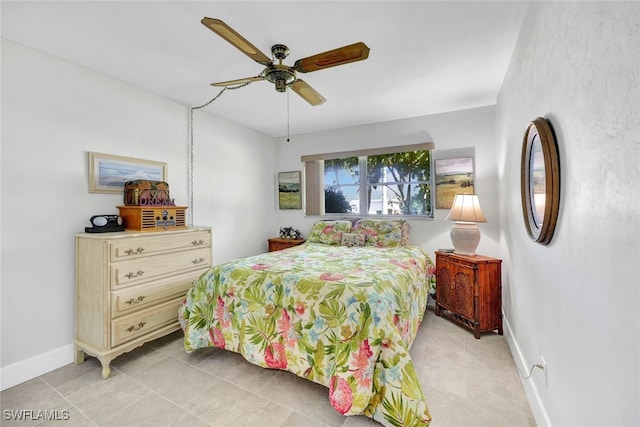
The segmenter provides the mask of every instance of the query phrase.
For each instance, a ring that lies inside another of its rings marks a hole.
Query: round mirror
[[[551,241],[554,232],[558,214],[560,189],[558,153],[554,134],[549,122],[543,118],[538,118],[528,124],[523,141],[521,172],[521,187],[522,205],[525,224],[528,234],[534,241],[546,245]]]
[[[545,177],[545,168],[543,155],[539,135],[536,133],[531,143],[529,163],[529,189],[532,218],[534,226],[538,229],[542,227],[544,215],[544,210],[546,198]]]

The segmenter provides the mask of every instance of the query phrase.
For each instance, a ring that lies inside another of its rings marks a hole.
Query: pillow
[[[305,241],[313,243],[319,243],[331,245],[340,245],[342,240],[342,233],[350,233],[352,225],[350,221],[336,220],[337,221],[322,220],[316,222],[312,227]]]
[[[410,226],[409,222],[405,221],[403,221],[403,223],[401,233],[401,245],[403,246],[408,245],[411,243],[410,238]]]
[[[365,235],[360,233],[342,233],[341,246],[354,247],[360,247],[365,245]]]
[[[365,242],[365,246],[386,247],[395,247],[409,244],[409,225],[405,220],[395,219],[360,219],[353,228],[352,232],[366,235]]]

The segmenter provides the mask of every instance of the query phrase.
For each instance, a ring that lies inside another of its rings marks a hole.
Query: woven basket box
[[[124,188],[124,206],[170,206],[175,205],[169,194],[169,184],[163,181],[141,180],[125,181]]]

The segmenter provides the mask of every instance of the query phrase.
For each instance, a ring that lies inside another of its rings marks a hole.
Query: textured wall
[[[498,101],[497,118],[498,152],[507,282],[504,289],[505,317],[512,333],[516,356],[527,369],[543,355],[548,363],[547,385],[538,373],[527,383],[539,423],[560,426],[628,426],[640,424],[640,370],[640,318],[638,314],[640,265],[640,203],[638,186],[640,176],[640,2],[532,2]],[[561,200],[559,218],[552,244],[545,247],[531,241],[524,230],[519,193],[521,144],[527,121],[543,115],[553,123],[558,139],[561,170]]]

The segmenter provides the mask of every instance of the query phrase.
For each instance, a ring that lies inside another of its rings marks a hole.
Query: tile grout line
[[[155,395],[179,408],[185,412],[191,415],[205,423],[206,425],[210,426],[211,424],[207,421],[191,411],[185,408],[178,403],[173,401],[167,397],[162,394],[157,392],[139,380],[117,368],[112,368],[116,370],[121,374],[124,375],[136,383],[147,389],[150,393]],[[170,357],[179,362],[186,365],[191,365],[176,358],[174,358],[165,352],[162,352],[156,348],[153,349],[164,354],[168,357]],[[205,372],[208,375],[216,376],[215,375]]]
[[[280,403],[266,396],[259,395],[252,390],[241,385],[228,380],[217,375],[209,372],[198,366],[173,356],[170,352],[165,351],[160,348],[154,347],[154,349],[175,360],[183,364],[189,365],[191,367],[201,371],[218,379],[226,383],[250,393],[258,398],[267,400],[268,401],[291,412],[283,422],[283,423],[294,413],[317,421],[326,425],[323,421],[309,416],[300,412],[295,409],[288,406],[284,406]],[[261,389],[274,379],[284,372],[290,374],[285,371],[276,370],[275,374],[258,389]],[[252,363],[245,359],[241,353],[234,352],[230,350],[223,349],[222,351],[231,352],[239,355],[243,357],[243,363],[251,364]],[[251,365],[255,367],[259,365]],[[347,420],[345,419],[341,425]],[[328,387],[327,392],[328,394]]]
[[[59,396],[73,408],[79,412],[88,420],[94,425],[97,426],[99,425],[91,418],[81,409],[68,399],[53,386],[48,382],[47,383],[46,379],[42,376],[37,377],[43,382],[55,393]],[[83,376],[87,374],[81,375]],[[37,423],[40,424],[42,423]]]

